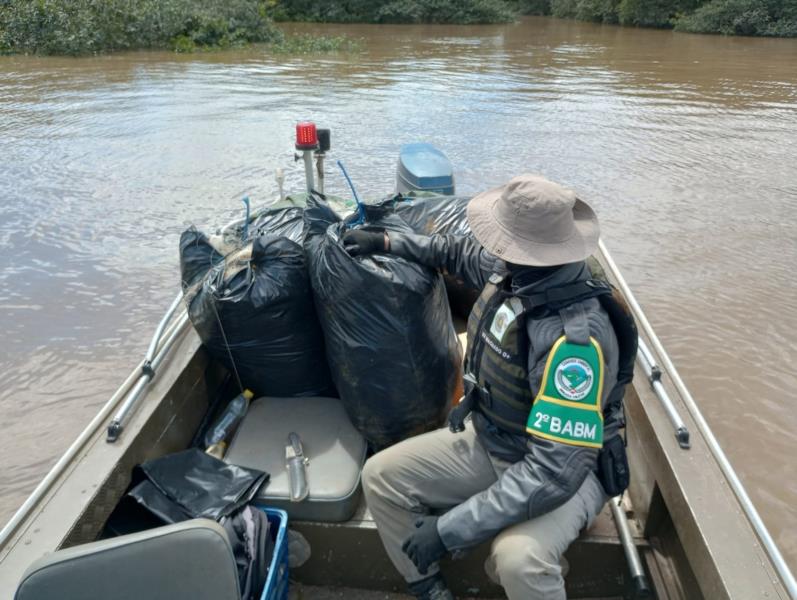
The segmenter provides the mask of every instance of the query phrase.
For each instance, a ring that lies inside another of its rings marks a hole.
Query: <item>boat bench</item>
[[[292,578],[306,585],[326,585],[387,591],[404,591],[406,586],[388,558],[377,532],[375,521],[362,501],[355,515],[351,520],[341,523],[295,521],[289,526],[302,533],[308,540],[312,549],[311,558],[302,567],[292,570]],[[593,523],[565,553],[570,568],[566,578],[568,598],[597,598],[626,597],[632,584],[622,547],[609,508],[605,507]],[[460,560],[444,560],[442,567],[448,583],[455,595],[485,598],[504,598],[502,589],[487,578],[483,565],[489,551],[489,542],[475,548]],[[643,549],[647,544],[631,519],[632,528],[639,548]]]
[[[52,553],[34,562],[24,573],[14,600],[102,600],[111,598],[118,600],[240,600],[237,569],[231,546],[224,529],[212,520],[195,519],[137,533],[80,545]]]

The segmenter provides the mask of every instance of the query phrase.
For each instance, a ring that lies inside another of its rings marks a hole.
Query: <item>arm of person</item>
[[[467,548],[492,538],[507,527],[530,519],[554,510],[569,500],[578,490],[590,472],[595,468],[597,449],[573,446],[537,438],[528,441],[528,451],[523,460],[515,463],[502,473],[494,484],[482,492],[473,496],[441,517],[438,522],[438,531],[444,544],[449,551]]]
[[[478,242],[469,237],[436,234],[429,236],[390,232],[388,236],[390,253],[435,269],[442,269],[447,273],[462,279],[470,287],[480,290],[485,286],[489,277],[495,270],[499,259],[484,250]]]

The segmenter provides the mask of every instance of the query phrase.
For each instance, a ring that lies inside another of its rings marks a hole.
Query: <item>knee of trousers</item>
[[[362,471],[362,483],[364,491],[367,497],[371,492],[376,492],[385,485],[386,481],[390,480],[391,461],[387,460],[383,451],[374,455],[366,461]]]
[[[502,584],[511,579],[521,579],[545,577],[561,577],[560,557],[553,544],[549,544],[544,540],[538,540],[530,536],[512,532],[511,528],[499,534],[492,542],[490,557],[496,573]]]

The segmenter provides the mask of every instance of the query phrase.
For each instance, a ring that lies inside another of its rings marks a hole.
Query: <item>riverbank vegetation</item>
[[[494,23],[511,21],[519,14],[547,15],[603,23],[648,27],[673,28],[680,31],[737,35],[797,36],[797,0],[349,0],[345,2],[330,2],[326,0],[272,0],[271,14],[278,20],[333,22],[406,23]]]
[[[603,23],[651,27],[667,27],[686,32],[773,36],[797,36],[797,0],[351,0],[336,2],[325,0],[0,0],[0,54],[23,53],[75,55],[144,48],[184,51],[237,47],[253,43],[270,43],[275,52],[319,52],[356,49],[357,44],[346,38],[285,37],[274,24],[274,20],[388,23],[491,23],[510,22],[520,14],[550,15]]]
[[[731,35],[778,36],[797,37],[797,0],[519,0],[518,8],[526,14],[538,14],[603,23],[648,27],[673,28],[678,31],[697,33],[715,33]]]
[[[274,25],[270,12],[274,5],[273,0],[0,0],[0,54],[20,53],[54,55],[82,55],[102,52],[137,49],[168,49],[180,52],[241,47],[254,43],[267,43],[269,51],[294,54],[339,51],[356,51],[359,43],[346,37],[308,36],[287,36]]]
[[[212,47],[232,47],[254,42],[266,42],[278,39],[278,31],[267,14],[265,3],[248,0],[0,0],[0,50],[7,53],[78,54],[139,48],[170,48],[183,51]]]
[[[272,0],[271,13],[277,21],[302,21],[347,23],[356,22],[379,23],[405,23],[472,24],[503,23],[513,21],[518,13],[515,3],[504,0],[348,0],[344,2],[332,2],[328,0]]]

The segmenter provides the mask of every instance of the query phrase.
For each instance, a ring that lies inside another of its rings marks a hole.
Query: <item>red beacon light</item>
[[[314,150],[318,148],[318,136],[315,123],[309,122],[301,122],[296,124],[296,150]]]

